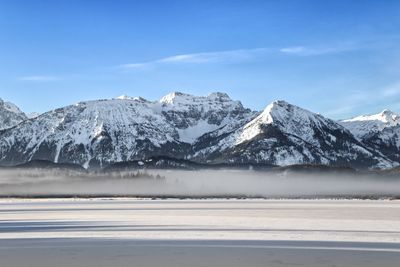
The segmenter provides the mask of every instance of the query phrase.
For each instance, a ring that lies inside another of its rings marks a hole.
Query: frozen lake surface
[[[399,266],[400,258],[400,201],[377,200],[167,200],[110,199],[1,199],[0,204],[0,266],[141,266],[331,266]]]

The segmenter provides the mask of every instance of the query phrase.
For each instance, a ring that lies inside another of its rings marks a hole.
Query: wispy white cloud
[[[280,52],[286,54],[290,55],[307,56],[315,56],[329,54],[339,53],[357,49],[358,48],[355,44],[351,43],[344,43],[342,44],[337,44],[329,46],[298,46],[286,47],[279,49]]]
[[[292,47],[289,47],[281,48],[279,51],[283,53],[290,54],[297,54],[304,53],[305,49],[306,51],[305,47],[301,46],[296,46]]]
[[[17,78],[22,81],[28,81],[43,82],[59,80],[59,77],[51,76],[25,76]]]
[[[255,59],[259,56],[273,50],[265,48],[258,48],[254,49],[249,49],[233,50],[213,52],[186,54],[176,55],[163,58],[151,61],[125,64],[120,66],[125,69],[141,69],[166,64],[194,64],[217,63],[229,63],[242,62],[251,60]]]
[[[245,49],[210,52],[175,55],[150,61],[142,62],[135,62],[121,65],[118,67],[125,69],[146,69],[155,67],[160,65],[175,64],[195,64],[218,63],[237,63],[255,60],[270,54],[277,54],[281,53],[289,55],[308,56],[314,56],[349,51],[357,48],[353,44],[348,43],[327,47],[319,46],[298,46],[278,48],[265,48]]]
[[[118,66],[125,69],[137,69],[146,68],[144,67],[149,66],[149,63],[127,63],[129,64],[125,64]]]

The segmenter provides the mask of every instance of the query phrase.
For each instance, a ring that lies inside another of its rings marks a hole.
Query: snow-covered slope
[[[215,93],[205,97],[198,97],[180,93],[172,93],[155,102],[148,101],[142,98],[122,97],[115,99],[83,102],[48,112],[36,118],[23,122],[15,128],[0,134],[0,163],[8,165],[13,165],[36,159],[50,160],[55,162],[76,163],[86,167],[104,166],[110,163],[134,160],[161,155],[182,158],[190,153],[191,147],[189,143],[205,133],[229,124],[235,124],[255,114],[244,107],[237,101],[233,101],[225,94]]]
[[[400,125],[400,116],[397,114],[389,110],[385,110],[380,113],[372,115],[364,115],[360,116],[350,119],[340,121],[340,123],[352,132],[355,136],[359,138],[363,138],[368,135],[379,132],[386,128]]]
[[[232,101],[226,93],[213,93],[206,97],[194,97],[185,93],[174,92],[163,97],[160,101],[162,108],[162,113],[168,121],[173,121],[176,128],[179,134],[181,141],[191,143],[201,136],[207,133],[222,127],[225,128],[221,131],[229,131],[230,127],[234,127],[255,116],[256,112],[244,108],[239,101]]]
[[[10,128],[14,126],[27,119],[27,117],[15,104],[8,102],[3,101],[0,97],[0,130]]]
[[[379,151],[389,158],[397,162],[400,162],[400,116],[397,114],[389,110],[385,110],[380,113],[372,115],[365,115],[346,120],[340,121],[341,124],[348,129],[365,144],[375,150]]]
[[[259,163],[275,165],[312,164],[347,165],[362,167],[368,166],[385,168],[392,167],[394,163],[366,147],[355,138],[352,134],[339,124],[332,120],[290,104],[284,101],[274,101],[261,114],[251,121],[227,135],[223,134],[211,135],[215,141],[209,146],[203,144],[211,142],[203,137],[199,140],[197,146],[198,150],[192,158],[216,162]]]

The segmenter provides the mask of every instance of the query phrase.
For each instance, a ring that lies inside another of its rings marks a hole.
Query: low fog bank
[[[166,170],[129,171],[106,173],[84,173],[58,170],[22,169],[0,170],[0,197],[99,197],[103,196],[150,197],[248,197],[277,198],[400,198],[400,178],[394,177],[383,177],[379,175],[368,175],[336,173],[294,172],[283,171],[277,172],[266,172],[247,170],[204,170],[200,171]]]

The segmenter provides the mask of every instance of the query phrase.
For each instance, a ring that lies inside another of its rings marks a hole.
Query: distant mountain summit
[[[179,92],[173,92],[156,101],[150,101],[140,97],[121,96],[117,98],[82,102],[50,111],[28,119],[25,114],[16,112],[17,108],[10,108],[21,118],[14,120],[13,126],[0,131],[0,164],[4,166],[12,166],[40,160],[66,164],[77,164],[86,168],[103,168],[115,164],[127,162],[139,162],[158,157],[171,159],[184,160],[204,165],[234,166],[243,165],[283,166],[307,164],[319,164],[333,166],[345,166],[359,168],[389,168],[399,165],[399,160],[395,155],[398,148],[392,142],[400,142],[396,130],[398,117],[393,113],[386,111],[378,116],[377,128],[372,132],[382,140],[390,134],[390,146],[378,146],[378,140],[364,138],[367,134],[360,134],[361,128],[351,123],[365,123],[374,119],[355,119],[337,122],[283,101],[274,101],[261,112],[253,111],[244,107],[239,101],[232,100],[227,94],[218,92],[205,96],[195,96]],[[364,126],[369,130],[376,128]]]
[[[3,130],[15,126],[21,122],[27,119],[27,117],[15,104],[8,102],[6,102],[0,98],[0,130]]]
[[[359,138],[362,138],[368,135],[376,133],[381,131],[386,128],[393,127],[400,125],[400,115],[397,114],[389,110],[384,110],[380,113],[371,115],[364,115],[360,116],[350,119],[340,121],[341,124],[350,130],[353,134]]]
[[[385,110],[380,113],[372,115],[365,115],[346,120],[342,120],[340,123],[347,128],[361,141],[368,146],[380,152],[390,159],[396,162],[400,162],[400,116],[397,114],[389,110]]]

